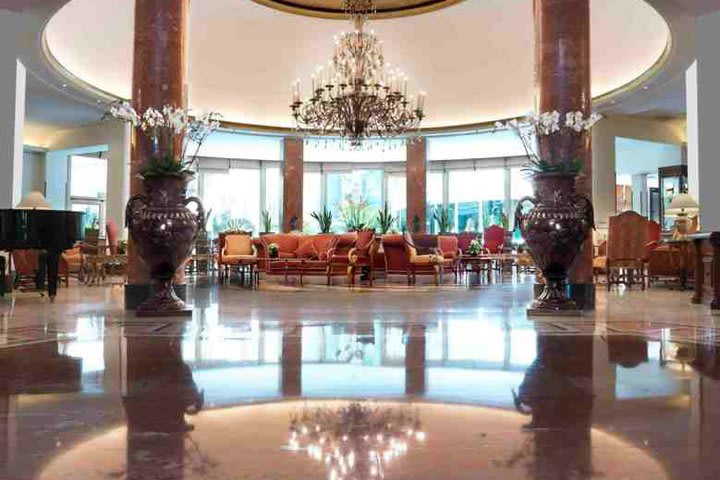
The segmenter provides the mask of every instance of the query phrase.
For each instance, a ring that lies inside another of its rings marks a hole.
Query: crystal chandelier
[[[354,26],[354,32],[345,32],[335,39],[334,55],[327,68],[318,67],[312,78],[312,96],[303,102],[300,97],[300,81],[296,81],[293,87],[292,115],[298,130],[306,134],[319,135],[335,134],[346,140],[355,148],[360,147],[365,141],[375,138],[385,139],[409,134],[416,130],[424,117],[425,94],[421,92],[414,98],[407,96],[407,77],[400,71],[386,67],[382,50],[382,43],[374,33],[365,31],[365,25],[370,15],[375,11],[374,0],[345,0],[344,7]]]
[[[294,451],[305,450],[311,458],[324,464],[328,474],[328,480],[362,480],[383,479],[388,465],[395,459],[407,452],[410,442],[414,441],[421,442],[425,441],[425,434],[422,430],[418,418],[406,409],[394,408],[371,408],[356,402],[340,408],[321,408],[311,411],[304,411],[300,416],[296,416],[291,419],[288,447]]]

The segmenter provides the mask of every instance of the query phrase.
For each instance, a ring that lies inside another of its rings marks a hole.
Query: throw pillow
[[[314,259],[318,258],[318,253],[312,238],[308,238],[301,241],[295,253],[296,253],[297,258],[310,259]]]

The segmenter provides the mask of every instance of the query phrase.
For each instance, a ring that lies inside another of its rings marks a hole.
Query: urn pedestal
[[[126,222],[132,239],[149,271],[153,288],[153,295],[136,308],[136,316],[182,316],[191,315],[191,309],[176,295],[173,287],[175,275],[179,268],[184,266],[191,253],[199,231],[204,224],[204,209],[199,199],[195,197],[186,197],[187,185],[192,177],[185,175],[169,175],[160,177],[151,177],[144,180],[145,193],[131,197],[126,207]],[[191,203],[197,204],[197,213],[193,213],[186,206]]]
[[[594,225],[594,215],[591,200],[585,195],[576,193],[576,176],[571,174],[547,173],[534,174],[534,197],[525,197],[519,201],[515,214],[515,219],[526,241],[535,264],[542,274],[544,285],[543,290],[533,302],[528,310],[528,315],[581,315],[582,311],[566,295],[568,271],[579,253],[587,236]],[[527,203],[533,205],[529,211],[523,210]]]

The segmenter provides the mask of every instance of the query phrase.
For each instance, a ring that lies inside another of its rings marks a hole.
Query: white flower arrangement
[[[532,114],[523,119],[512,119],[506,122],[496,122],[494,130],[512,130],[517,133],[524,146],[530,164],[525,170],[531,174],[538,173],[578,173],[582,167],[582,161],[574,160],[569,163],[560,158],[543,158],[537,150],[537,137],[561,136],[568,141],[563,144],[569,151],[573,151],[573,146],[582,141],[585,133],[590,131],[597,122],[602,119],[602,115],[593,112],[587,116],[581,111],[568,112],[564,116],[556,111]],[[558,156],[550,154],[554,157]]]
[[[149,172],[153,167],[157,170],[159,166],[164,165],[160,170],[172,170],[176,173],[192,173],[191,168],[197,160],[197,156],[202,145],[212,132],[219,128],[222,116],[216,112],[209,112],[199,116],[192,116],[189,110],[176,107],[172,105],[166,105],[160,108],[150,107],[140,115],[127,101],[120,101],[112,104],[108,109],[106,115],[127,123],[138,129],[150,139],[156,147],[163,147],[168,150],[164,158],[151,158]],[[182,150],[179,163],[175,157],[175,142],[177,138],[182,138]],[[187,151],[192,143],[195,149],[193,155],[188,156]]]

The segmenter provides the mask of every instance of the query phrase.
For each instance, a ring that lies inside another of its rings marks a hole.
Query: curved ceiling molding
[[[411,89],[428,91],[426,129],[443,129],[486,122],[526,114],[534,104],[532,0],[468,0],[421,15],[372,21],[371,26],[384,41],[387,62],[400,65],[411,78]],[[205,0],[191,3],[189,90],[190,107],[198,111],[210,109],[222,111],[226,119],[237,124],[274,128],[290,128],[290,83],[296,78],[308,80],[316,64],[326,63],[330,56],[333,35],[350,26],[336,20],[297,15],[242,0]],[[51,18],[44,33],[50,54],[67,72],[97,89],[125,98],[130,96],[134,0],[71,0]],[[593,96],[602,97],[660,69],[669,51],[670,29],[661,15],[644,0],[592,0],[592,70]],[[386,4],[421,5],[421,0],[387,0]],[[322,6],[328,0],[296,0]]]

